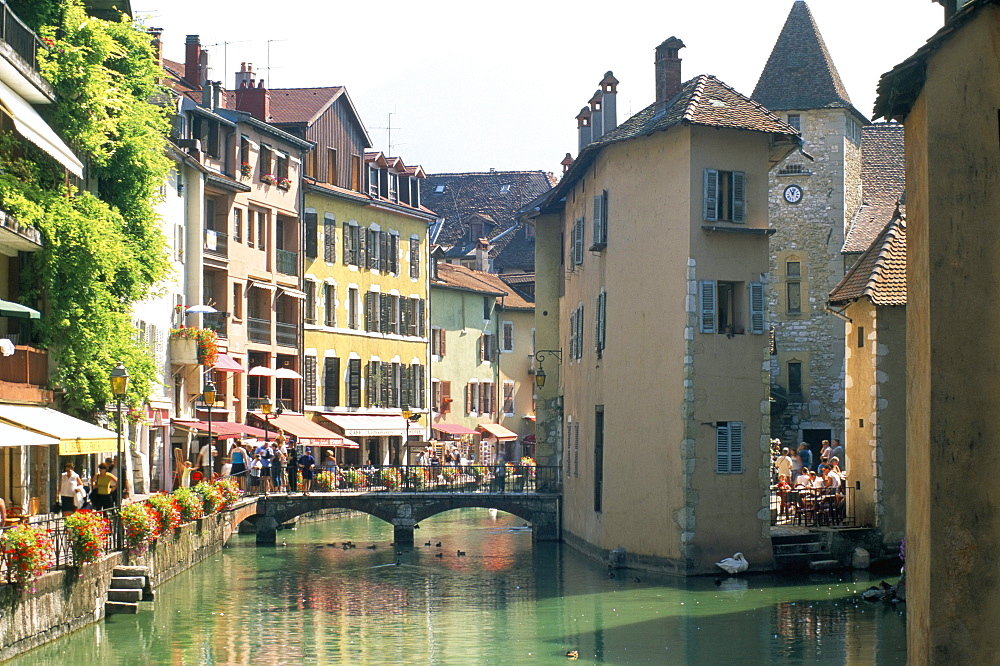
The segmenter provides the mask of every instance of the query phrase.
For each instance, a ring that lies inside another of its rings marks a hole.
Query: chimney
[[[254,73],[252,67],[252,63],[241,62],[240,71],[235,73],[234,89],[239,89],[254,79]]]
[[[156,63],[158,67],[162,68],[163,62],[162,34],[163,30],[162,28],[149,28],[146,32],[150,35],[151,41],[151,45]]]
[[[570,153],[566,153],[565,158],[559,163],[562,165],[563,169],[562,173],[565,174],[573,163],[574,161]]]
[[[200,60],[202,52],[199,35],[188,35],[186,39],[185,52],[185,60],[184,79],[193,86],[200,88],[201,82],[201,69]]]
[[[600,84],[603,95],[603,134],[606,134],[617,128],[616,103],[616,94],[618,81],[614,76],[612,72],[608,71]]]
[[[201,52],[200,73],[199,84],[202,88],[206,87],[208,81],[209,63],[209,53],[207,49],[202,49]]]
[[[682,82],[681,73],[681,60],[678,55],[679,49],[686,47],[681,40],[672,36],[659,45],[655,52],[655,80],[657,109],[661,111],[665,108],[667,103],[680,91]]]
[[[603,116],[603,94],[601,90],[597,90],[589,101],[591,112],[591,141],[597,141],[604,135],[602,118]]]
[[[490,245],[486,238],[478,238],[475,248],[475,269],[484,272],[489,272],[489,253]]]
[[[592,132],[591,121],[591,111],[589,106],[585,106],[581,110],[577,117],[578,123],[579,145],[578,150],[582,151],[585,147],[591,143]]]
[[[236,91],[236,109],[247,112],[259,120],[266,122],[270,119],[270,91],[264,87],[264,79],[255,82],[252,78],[242,82]]]

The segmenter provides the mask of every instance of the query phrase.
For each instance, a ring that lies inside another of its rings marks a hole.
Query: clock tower
[[[852,104],[806,1],[795,1],[751,97],[802,132],[803,151],[791,155],[769,174],[769,225],[776,231],[770,240],[769,313],[774,332],[772,368],[772,437],[780,437],[785,445],[809,442],[817,462],[822,439],[844,439],[844,322],[825,310],[826,297],[846,273],[842,251],[848,222],[861,205],[861,127],[869,122]]]

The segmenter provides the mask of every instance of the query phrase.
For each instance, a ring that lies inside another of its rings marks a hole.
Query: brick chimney
[[[264,79],[255,82],[252,78],[242,82],[236,90],[236,110],[247,112],[259,120],[266,122],[270,119],[270,91],[264,87]]]
[[[579,143],[578,150],[582,151],[585,147],[591,143],[592,138],[591,115],[591,111],[589,106],[584,106],[576,118],[578,122],[578,127]]]
[[[597,90],[589,101],[591,112],[591,141],[597,141],[604,135],[603,124],[603,94],[601,89]]]
[[[678,55],[679,49],[686,47],[681,40],[672,36],[659,45],[655,52],[655,82],[656,94],[655,98],[658,110],[664,109],[667,103],[680,91],[682,82],[681,71],[681,60]]]
[[[202,52],[199,35],[188,35],[186,39],[185,50],[185,60],[184,79],[193,86],[199,88],[201,87],[201,56]]]
[[[252,63],[243,62],[241,64],[240,71],[235,73],[234,89],[238,89],[244,87],[244,83],[248,84],[255,78]]]
[[[600,84],[603,95],[603,135],[617,128],[616,103],[616,96],[617,86],[619,82],[614,76],[612,72],[608,71]]]
[[[565,174],[573,163],[574,161],[570,153],[566,153],[565,158],[559,163],[562,165],[563,169],[562,173]]]

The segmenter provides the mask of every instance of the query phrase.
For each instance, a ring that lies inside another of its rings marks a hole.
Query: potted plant
[[[218,349],[218,336],[214,330],[203,328],[181,326],[170,330],[170,352],[172,362],[179,364],[199,364],[213,367],[217,359]]]
[[[194,491],[201,497],[203,504],[203,515],[210,515],[216,513],[222,508],[224,501],[222,493],[217,485],[206,481],[202,481],[195,486]]]
[[[379,471],[379,481],[386,489],[391,491],[399,489],[401,482],[401,477],[399,471],[394,468],[384,468]]]
[[[336,490],[336,476],[334,473],[327,471],[317,473],[315,479],[315,484],[318,489],[324,492],[330,492]]]
[[[204,504],[202,499],[193,489],[186,487],[181,487],[173,491],[173,495],[179,509],[182,522],[190,522],[198,519],[203,516]]]
[[[347,487],[347,488],[354,489],[364,487],[366,478],[364,473],[360,470],[350,468],[342,471],[342,477]]]
[[[292,182],[290,178],[284,177],[279,177],[277,180],[277,186],[281,189],[286,190],[290,189]]]
[[[105,538],[110,532],[110,521],[100,513],[88,510],[80,510],[66,517],[65,522],[67,537],[70,542],[74,563],[78,567],[97,561],[103,552]]]
[[[231,478],[223,478],[215,482],[215,485],[221,494],[223,502],[221,509],[231,509],[239,499],[242,493],[235,479]]]
[[[161,535],[171,533],[181,524],[181,513],[175,498],[171,495],[160,492],[152,495],[148,498],[147,503],[150,509],[156,516]]]
[[[120,514],[124,530],[124,549],[134,554],[141,555],[145,553],[150,545],[159,536],[159,527],[157,517],[145,502],[128,504],[121,509]]]
[[[269,185],[273,185],[277,184],[277,177],[274,175],[269,173],[267,174],[262,174],[260,177],[260,181],[264,183]]]
[[[23,585],[37,578],[54,564],[54,543],[47,530],[24,524],[20,524],[4,531],[0,537],[0,547],[7,564],[7,576],[10,583]]]
[[[243,179],[249,179],[252,175],[252,165],[248,162],[242,162],[240,166],[240,174]]]

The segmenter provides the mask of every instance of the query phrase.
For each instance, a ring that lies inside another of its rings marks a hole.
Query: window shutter
[[[745,221],[745,172],[732,172],[732,220],[735,223],[741,223]]]
[[[604,226],[604,194],[593,196],[593,245],[594,249],[600,249],[604,247],[606,243],[606,238]]]
[[[404,365],[399,365],[400,375],[400,395],[399,402],[400,406],[404,408],[413,406],[412,405],[410,366]]]
[[[438,410],[442,413],[446,413],[450,412],[451,400],[450,381],[443,381],[439,382],[441,402]]]
[[[402,335],[412,335],[411,331],[412,311],[412,299],[401,299],[399,316],[400,322],[399,328]]]
[[[348,364],[348,407],[361,407],[361,363],[360,359],[349,359]]]
[[[336,224],[333,218],[326,217],[324,220],[324,261],[330,263],[336,263]]]
[[[386,407],[390,405],[391,395],[390,384],[392,380],[392,364],[389,362],[381,362],[380,367],[381,373],[379,385],[379,406]]]
[[[339,390],[340,386],[340,359],[335,357],[326,357],[324,361],[324,405],[330,408],[339,406],[340,402]]]
[[[418,408],[422,409],[426,408],[425,376],[424,367],[423,365],[416,365],[415,368],[416,372],[414,382],[415,383],[414,388],[418,400],[416,400]]]
[[[369,255],[372,250],[370,246],[368,229],[364,227],[358,227],[358,256],[357,265],[361,268],[370,268],[369,259]]]
[[[730,473],[735,474],[743,474],[743,422],[729,422],[730,469]]]
[[[576,359],[576,324],[577,310],[574,309],[570,314],[569,331],[569,359]]]
[[[582,304],[579,308],[579,312],[577,318],[577,332],[578,330],[577,339],[577,358],[580,359],[582,358],[584,343],[584,324],[585,320],[584,311]]]
[[[379,263],[378,268],[380,272],[386,272],[390,270],[389,241],[389,235],[385,232],[379,232]]]
[[[420,245],[419,240],[411,238],[410,241],[410,278],[419,278],[419,265],[420,253],[419,255]]]
[[[389,238],[389,260],[390,258],[389,271],[393,274],[399,274],[399,236],[396,234],[392,234]]]
[[[473,408],[473,386],[471,383],[467,383],[466,389],[465,410],[466,414],[470,414],[474,411]]]
[[[699,287],[700,325],[699,331],[703,333],[716,333],[716,283],[713,281],[699,281]]]
[[[368,291],[365,295],[365,330],[370,332],[374,330],[375,312],[375,298],[378,294]]]
[[[379,293],[379,310],[380,314],[379,331],[382,333],[387,333],[391,332],[391,296],[388,294]]]
[[[304,356],[304,363],[305,386],[303,399],[306,405],[317,405],[317,360],[315,356]]]
[[[343,263],[346,265],[350,264],[353,258],[352,237],[349,225],[345,222],[342,229],[343,235],[342,241],[343,243]]]
[[[307,212],[304,214],[305,238],[305,253],[307,257],[314,258],[318,256],[318,239],[317,216],[316,212]]]
[[[442,328],[443,329],[439,329],[440,338],[439,347],[439,355],[442,359],[446,354],[446,330]],[[422,315],[423,305],[423,301],[421,301],[421,327],[422,329],[423,313]]]
[[[764,334],[764,329],[765,308],[764,299],[764,287],[762,283],[752,282],[749,286],[750,312],[750,332],[753,334]]]
[[[584,255],[584,231],[585,227],[583,218],[577,218],[574,229],[574,245],[573,249],[574,255],[574,264],[582,264]]]
[[[375,368],[378,362],[370,361],[367,365],[365,386],[366,390],[366,406],[369,407],[373,406],[376,394],[375,387],[375,376],[376,378]]]
[[[714,221],[718,220],[717,213],[718,172],[719,171],[712,169],[705,169],[704,174],[703,207],[703,217],[705,221]]]
[[[480,336],[479,343],[479,348],[478,361],[481,363],[486,361],[485,343],[486,337],[485,333]]]
[[[604,350],[605,346],[606,325],[605,324],[606,292],[601,291],[597,296],[596,317],[595,348],[599,354]]]
[[[426,333],[425,324],[425,300],[420,298],[417,302],[417,328],[418,330],[417,335],[420,337],[424,337]],[[444,356],[444,349],[443,328],[442,331],[441,355]]]
[[[717,450],[716,452],[717,464],[716,474],[722,474],[729,473],[730,450],[730,443],[729,424],[718,423],[716,428]]]

